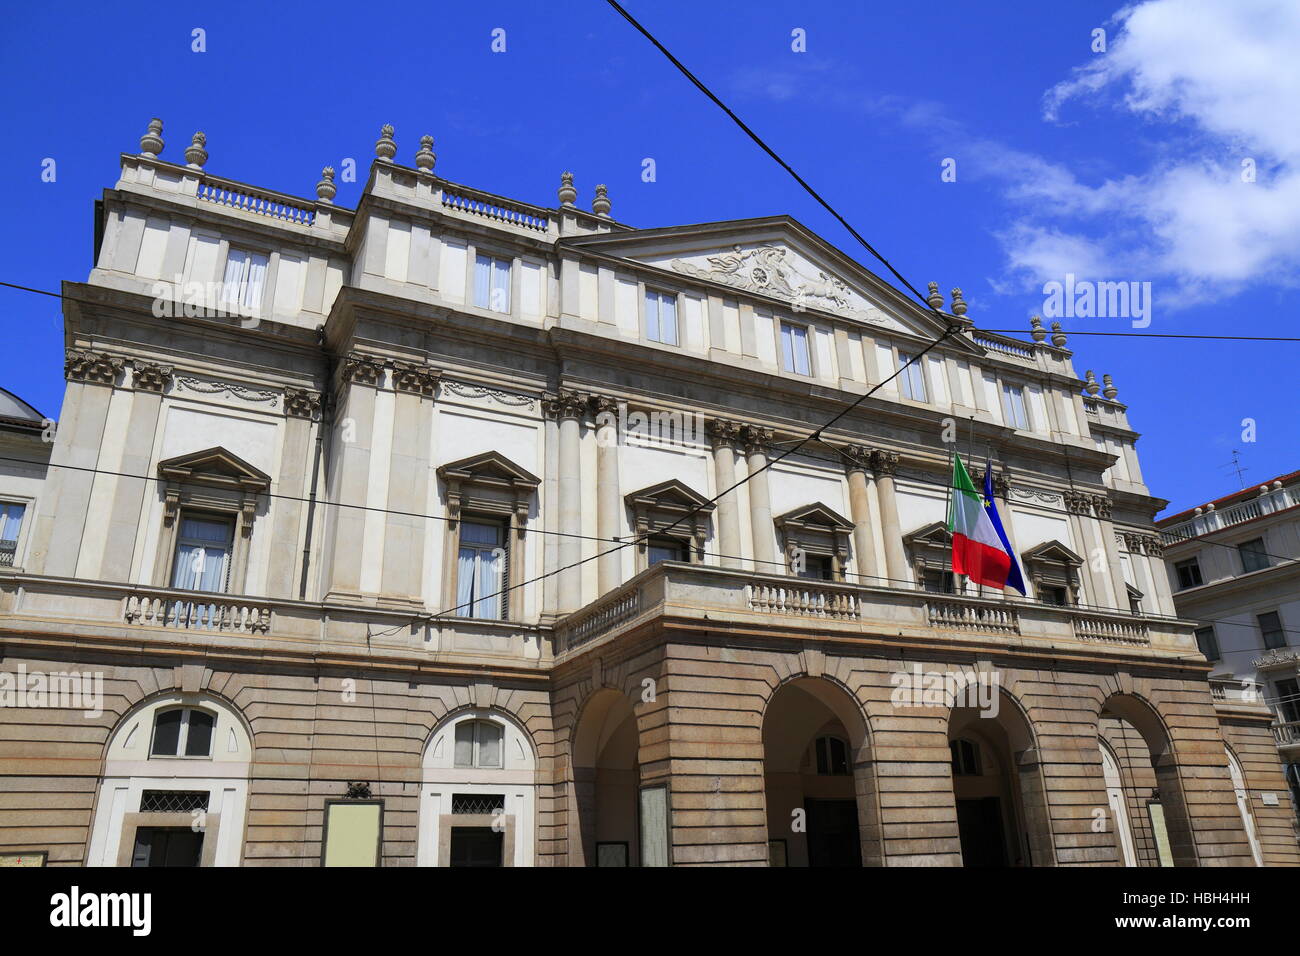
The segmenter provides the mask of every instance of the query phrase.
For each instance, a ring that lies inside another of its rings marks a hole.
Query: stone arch
[[[1174,738],[1161,712],[1148,697],[1130,686],[1115,690],[1100,701],[1096,721],[1098,739],[1109,744],[1119,760],[1125,787],[1124,792],[1139,866],[1197,866],[1198,860]]]
[[[869,722],[860,701],[843,683],[830,676],[799,673],[789,676],[774,687],[764,704],[762,716],[765,821],[768,827],[769,864],[799,866],[857,866],[883,863]],[[830,741],[839,739],[846,745],[842,751]]]
[[[1264,866],[1263,855],[1255,819],[1250,800],[1250,791],[1246,783],[1244,768],[1231,745],[1225,742],[1225,754],[1227,758],[1229,775],[1236,799],[1237,806],[1240,814],[1255,866]]]
[[[569,760],[572,783],[569,810],[570,820],[577,819],[576,839],[569,839],[569,866],[636,866],[645,864],[638,810],[641,780],[641,725],[631,696],[622,690],[602,684],[591,689],[576,714],[569,735]],[[657,839],[652,858],[658,863],[661,848]]]
[[[254,739],[251,727],[239,708],[224,696],[207,691],[171,688],[153,693],[134,703],[118,721],[105,742],[102,775],[92,824],[87,866],[163,865],[155,860],[185,858],[183,865],[238,866],[242,858],[249,769],[253,757]],[[177,714],[164,731],[159,719]]]
[[[1036,730],[1027,710],[1011,690],[999,686],[987,710],[966,704],[949,708],[947,730],[952,759],[952,785],[964,866],[1051,866],[1057,861]]]
[[[469,704],[451,709],[440,717],[424,743],[421,759],[418,864],[424,866],[532,866],[536,860],[538,757],[536,745],[524,724],[513,714],[498,706]]]

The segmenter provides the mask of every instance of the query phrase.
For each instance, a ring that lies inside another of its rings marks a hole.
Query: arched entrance
[[[530,738],[514,720],[494,709],[467,709],[445,718],[431,734],[423,757],[417,865],[459,867],[533,866],[534,862],[536,759]]]
[[[655,859],[643,860],[639,830],[638,809],[640,775],[638,726],[631,702],[622,692],[606,688],[595,692],[584,707],[574,734],[572,753],[574,801],[570,811],[577,813],[581,845],[570,844],[570,865],[602,866],[613,867],[659,864],[660,833],[655,831]]]
[[[1171,738],[1157,712],[1142,699],[1130,694],[1121,693],[1110,696],[1104,703],[1099,715],[1098,726],[1100,743],[1109,748],[1117,763],[1128,820],[1132,834],[1136,864],[1140,866],[1197,866],[1191,830]]]
[[[1259,841],[1242,768],[1239,762],[1231,750],[1225,748],[1232,783],[1239,812],[1247,835],[1255,865],[1263,866],[1262,850]]]
[[[1128,806],[1118,761],[1109,745],[1099,740],[1099,747],[1111,821],[1118,840],[1123,866],[1132,867],[1137,865],[1132,828],[1129,817]]]
[[[996,713],[965,706],[951,709],[948,730],[954,796],[963,863],[966,867],[984,867],[1054,865],[1054,856],[1038,753],[1032,729],[1016,702],[1006,692],[998,691]]]
[[[867,729],[860,705],[841,687],[823,678],[799,678],[780,687],[769,702],[763,719],[764,774],[770,866],[856,866],[880,864],[880,852],[875,819],[874,786]]]
[[[225,701],[208,694],[172,691],[153,697],[130,711],[113,731],[108,744],[92,829],[87,866],[239,866],[242,858],[249,766],[252,756],[251,736],[240,714]]]

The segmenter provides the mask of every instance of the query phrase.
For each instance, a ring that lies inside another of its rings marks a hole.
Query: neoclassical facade
[[[1176,617],[1152,519],[1163,505],[1144,485],[1126,410],[1112,381],[1076,374],[1065,334],[1034,320],[1026,340],[976,330],[958,289],[921,308],[788,216],[638,230],[614,219],[604,186],[585,211],[566,172],[554,207],[527,204],[442,179],[429,136],[404,166],[386,126],[356,208],[341,207],[330,168],[309,201],[211,175],[201,133],[179,159],[165,158],[162,122],[155,120],[99,205],[95,264],[87,281],[64,284],[67,394],[47,456],[0,491],[26,514],[21,544],[0,572],[0,674],[98,674],[101,708],[15,696],[2,715],[0,851],[75,865],[653,866],[658,865],[1294,865],[1300,861],[1266,709],[1231,686],[1213,691],[1190,624]],[[951,575],[944,515],[954,446],[981,477],[985,458],[1030,594],[986,593]],[[821,427],[901,367],[904,372],[826,428]]]

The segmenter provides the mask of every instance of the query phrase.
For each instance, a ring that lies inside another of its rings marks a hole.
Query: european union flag
[[[1027,593],[1017,557],[1008,539],[996,507],[993,486],[991,459],[987,459],[985,472],[983,493],[985,509],[1003,547],[1011,560],[1006,585],[1017,589],[1023,596]]]

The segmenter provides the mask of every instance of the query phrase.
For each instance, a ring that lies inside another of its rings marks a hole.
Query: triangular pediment
[[[227,484],[250,488],[265,488],[270,486],[270,476],[221,446],[210,448],[174,457],[160,462],[158,466],[159,473],[170,480],[202,480],[210,483]]]
[[[850,521],[821,502],[815,502],[789,511],[774,519],[777,527],[798,527],[812,530],[841,531],[852,531],[854,526]]]
[[[1084,563],[1082,558],[1058,540],[1052,540],[1040,544],[1022,553],[1023,559],[1027,562],[1037,561],[1071,565],[1078,568]]]
[[[441,465],[437,470],[437,475],[444,480],[453,479],[487,482],[499,482],[505,484],[522,484],[537,487],[540,483],[540,479],[498,452],[490,451]]]
[[[611,255],[735,292],[775,300],[775,308],[792,312],[825,313],[870,326],[932,338],[945,328],[924,307],[789,216],[762,218],[600,234],[566,241],[566,245]],[[979,353],[977,349],[957,335],[948,340],[953,347]]]
[[[934,546],[947,548],[951,541],[951,535],[945,522],[935,521],[922,526],[903,537],[904,544],[910,547],[918,545]]]
[[[697,508],[702,512],[711,512],[714,507],[712,503],[678,479],[670,479],[625,495],[625,502],[632,507],[640,506],[666,507],[691,511]]]

